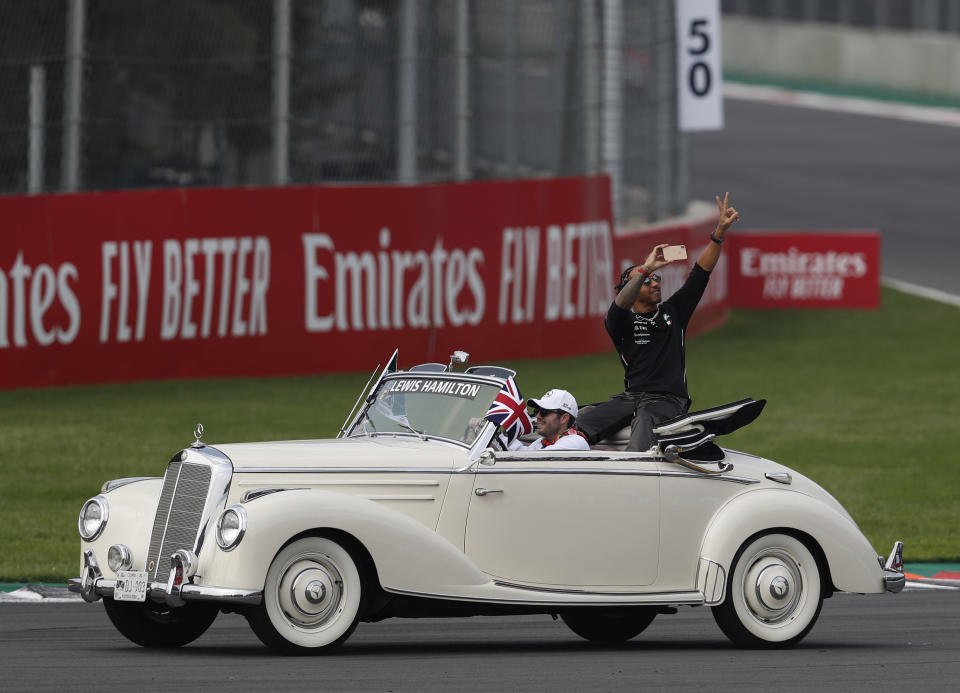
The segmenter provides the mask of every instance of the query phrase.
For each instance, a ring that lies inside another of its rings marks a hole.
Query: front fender
[[[885,591],[883,573],[878,562],[876,553],[856,524],[828,504],[802,493],[785,489],[760,489],[739,495],[721,508],[709,524],[701,548],[701,557],[717,562],[726,568],[728,576],[732,574],[732,563],[736,553],[748,537],[761,532],[780,529],[792,529],[806,534],[819,544],[826,558],[833,584],[839,590],[860,593],[880,593]]]
[[[238,546],[231,551],[224,551],[217,546],[215,536],[207,536],[205,541],[218,548],[200,563],[198,584],[247,589],[263,589],[266,573],[275,555],[293,536],[313,530],[334,529],[346,532],[362,543],[372,557],[382,586],[398,590],[446,593],[454,585],[476,585],[488,583],[490,579],[470,562],[462,551],[419,522],[369,499],[323,490],[298,489],[273,493],[242,504],[247,514],[246,534]]]
[[[83,551],[92,550],[104,576],[113,580],[115,576],[106,563],[109,546],[118,543],[125,544],[132,552],[134,570],[146,570],[145,566],[152,529],[162,487],[163,479],[158,477],[146,479],[127,484],[101,494],[107,499],[108,509],[108,520],[102,534],[93,542],[86,542],[81,539],[80,572],[83,568]]]

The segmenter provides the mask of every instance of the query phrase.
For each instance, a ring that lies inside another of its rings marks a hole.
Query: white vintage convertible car
[[[162,478],[127,478],[108,482],[80,510],[81,574],[69,582],[89,603],[102,599],[110,620],[125,637],[145,647],[176,647],[200,637],[220,611],[241,611],[264,644],[286,653],[323,652],[343,643],[358,623],[391,617],[556,614],[578,635],[593,641],[619,642],[637,636],[659,614],[675,613],[679,606],[710,606],[720,628],[736,645],[762,648],[791,646],[811,631],[825,598],[837,591],[860,593],[898,592],[904,585],[901,542],[896,542],[886,563],[876,554],[846,509],[812,480],[773,461],[719,447],[713,440],[756,419],[765,402],[749,399],[685,416],[656,428],[658,444],[645,453],[623,451],[627,434],[583,452],[511,452],[500,447],[497,426],[483,417],[514,371],[492,365],[453,370],[467,355],[456,351],[449,364],[424,364],[399,372],[394,358],[369,381],[337,439],[208,445],[198,425],[195,442],[172,457]]]

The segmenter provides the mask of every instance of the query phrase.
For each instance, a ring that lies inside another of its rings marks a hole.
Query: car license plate
[[[131,601],[144,602],[146,599],[146,594],[148,575],[147,571],[128,571],[122,570],[117,572],[116,582],[114,589],[114,599],[118,601]]]

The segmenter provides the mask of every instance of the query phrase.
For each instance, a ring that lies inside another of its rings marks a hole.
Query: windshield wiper
[[[418,431],[408,424],[398,420],[397,419],[397,423],[404,428],[415,434],[419,436],[421,440],[427,440],[427,437],[423,431]]]
[[[362,429],[363,434],[368,437],[377,433],[376,427],[368,413],[365,412],[359,422],[358,422]],[[373,431],[372,433],[367,430],[367,423],[368,421]],[[350,435],[351,438],[355,435],[356,425]]]

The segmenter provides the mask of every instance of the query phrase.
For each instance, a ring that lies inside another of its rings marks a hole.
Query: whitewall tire
[[[771,533],[754,538],[742,547],[735,559],[724,602],[713,608],[714,617],[723,632],[738,646],[752,648],[782,648],[796,644],[810,631],[819,615],[823,600],[821,575],[816,559],[806,545],[795,537],[783,534]]]
[[[266,575],[262,604],[247,612],[247,619],[257,636],[271,648],[289,654],[305,654],[333,649],[347,639],[357,625],[363,602],[363,585],[356,561],[342,545],[323,537],[306,537],[288,544],[275,557]]]

